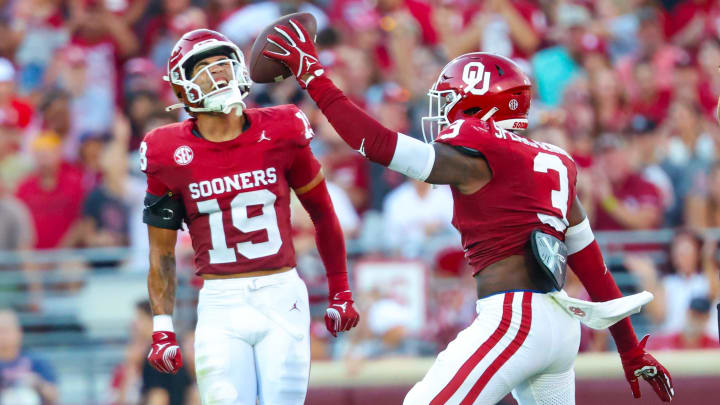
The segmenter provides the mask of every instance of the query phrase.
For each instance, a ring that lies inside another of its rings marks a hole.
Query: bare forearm
[[[150,257],[150,270],[148,276],[148,290],[152,311],[154,315],[167,314],[172,314],[175,302],[176,280],[176,264],[174,252],[151,252]]]
[[[609,215],[622,225],[630,229],[646,229],[654,227],[658,223],[659,212],[655,207],[641,206],[636,209],[629,208],[622,202],[608,209],[607,203],[605,208]]]
[[[535,51],[539,45],[540,41],[539,37],[522,16],[511,4],[508,4],[503,7],[501,12],[508,24],[511,37],[520,48],[527,53],[531,53]]]

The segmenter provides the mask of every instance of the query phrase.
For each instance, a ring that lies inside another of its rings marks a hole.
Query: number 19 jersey
[[[533,229],[539,229],[562,240],[568,225],[567,215],[574,200],[577,173],[574,161],[564,150],[554,145],[534,141],[497,127],[493,124],[475,119],[455,121],[438,135],[436,142],[469,149],[479,152],[487,162],[492,174],[491,180],[483,188],[472,194],[464,194],[452,186],[454,205],[453,225],[460,231],[466,257],[476,273],[493,263],[512,255],[523,254]]]
[[[291,235],[290,212],[290,189],[305,186],[317,175],[320,167],[310,151],[309,144],[313,134],[305,115],[294,105],[245,110],[244,114],[250,125],[236,138],[223,142],[212,142],[201,137],[193,119],[155,129],[146,135],[140,149],[142,170],[147,174],[149,193],[159,197],[171,191],[173,196],[181,198],[185,209],[185,218],[192,241],[196,274],[230,274],[295,266],[295,256]],[[312,164],[293,165],[300,159],[312,160]]]

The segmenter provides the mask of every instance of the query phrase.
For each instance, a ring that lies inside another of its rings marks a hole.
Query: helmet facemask
[[[449,112],[462,97],[453,90],[438,91],[437,84],[427,93],[429,101],[429,111],[428,116],[422,118],[422,129],[424,141],[427,143],[433,142],[440,132],[450,124],[448,117]]]
[[[224,45],[220,46],[216,45],[212,48],[188,55],[187,60],[180,63],[170,72],[171,76],[169,81],[181,87],[188,105],[181,103],[168,107],[168,110],[185,107],[192,112],[212,112],[228,114],[234,109],[237,116],[241,115],[246,106],[243,100],[248,95],[251,82],[242,54],[237,50],[228,47]],[[227,55],[228,58],[215,61],[203,67],[189,79],[188,78],[194,65],[202,59],[218,55]],[[227,81],[215,79],[210,71],[217,66],[228,64],[230,75]],[[210,89],[202,90],[201,83],[211,84]]]

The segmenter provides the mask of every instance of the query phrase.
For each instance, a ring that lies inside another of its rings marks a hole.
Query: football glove
[[[274,52],[266,50],[262,52],[266,57],[277,60],[285,64],[295,76],[302,88],[305,89],[312,79],[324,73],[324,68],[319,62],[313,41],[304,28],[297,20],[291,19],[289,22],[293,29],[283,26],[275,26],[274,29],[279,35],[272,34],[267,36],[267,41],[275,45],[281,49],[283,53]]]
[[[175,333],[164,331],[157,331],[152,334],[153,342],[148,356],[148,360],[151,366],[157,370],[164,373],[175,374],[182,366],[182,358],[179,346],[177,342]]]
[[[645,346],[650,335],[646,335],[635,348],[620,354],[621,359],[626,378],[630,385],[634,398],[641,398],[639,386],[638,377],[644,378],[652,387],[663,402],[670,402],[674,396],[674,391],[671,377],[668,371],[651,355],[645,351]]]
[[[337,337],[337,333],[349,330],[357,325],[359,321],[359,315],[353,305],[352,295],[351,291],[347,290],[331,295],[329,305],[324,318],[327,330],[335,337]]]

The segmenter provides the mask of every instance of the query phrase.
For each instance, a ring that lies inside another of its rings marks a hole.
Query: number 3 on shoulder
[[[559,157],[548,153],[540,152],[534,157],[534,171],[544,173],[548,173],[549,169],[557,172],[559,176],[560,190],[551,190],[551,202],[552,206],[560,211],[561,217],[552,216],[540,213],[537,214],[541,222],[549,225],[558,231],[562,232],[568,227],[569,223],[567,219],[567,215],[569,195],[569,189],[568,170]]]

